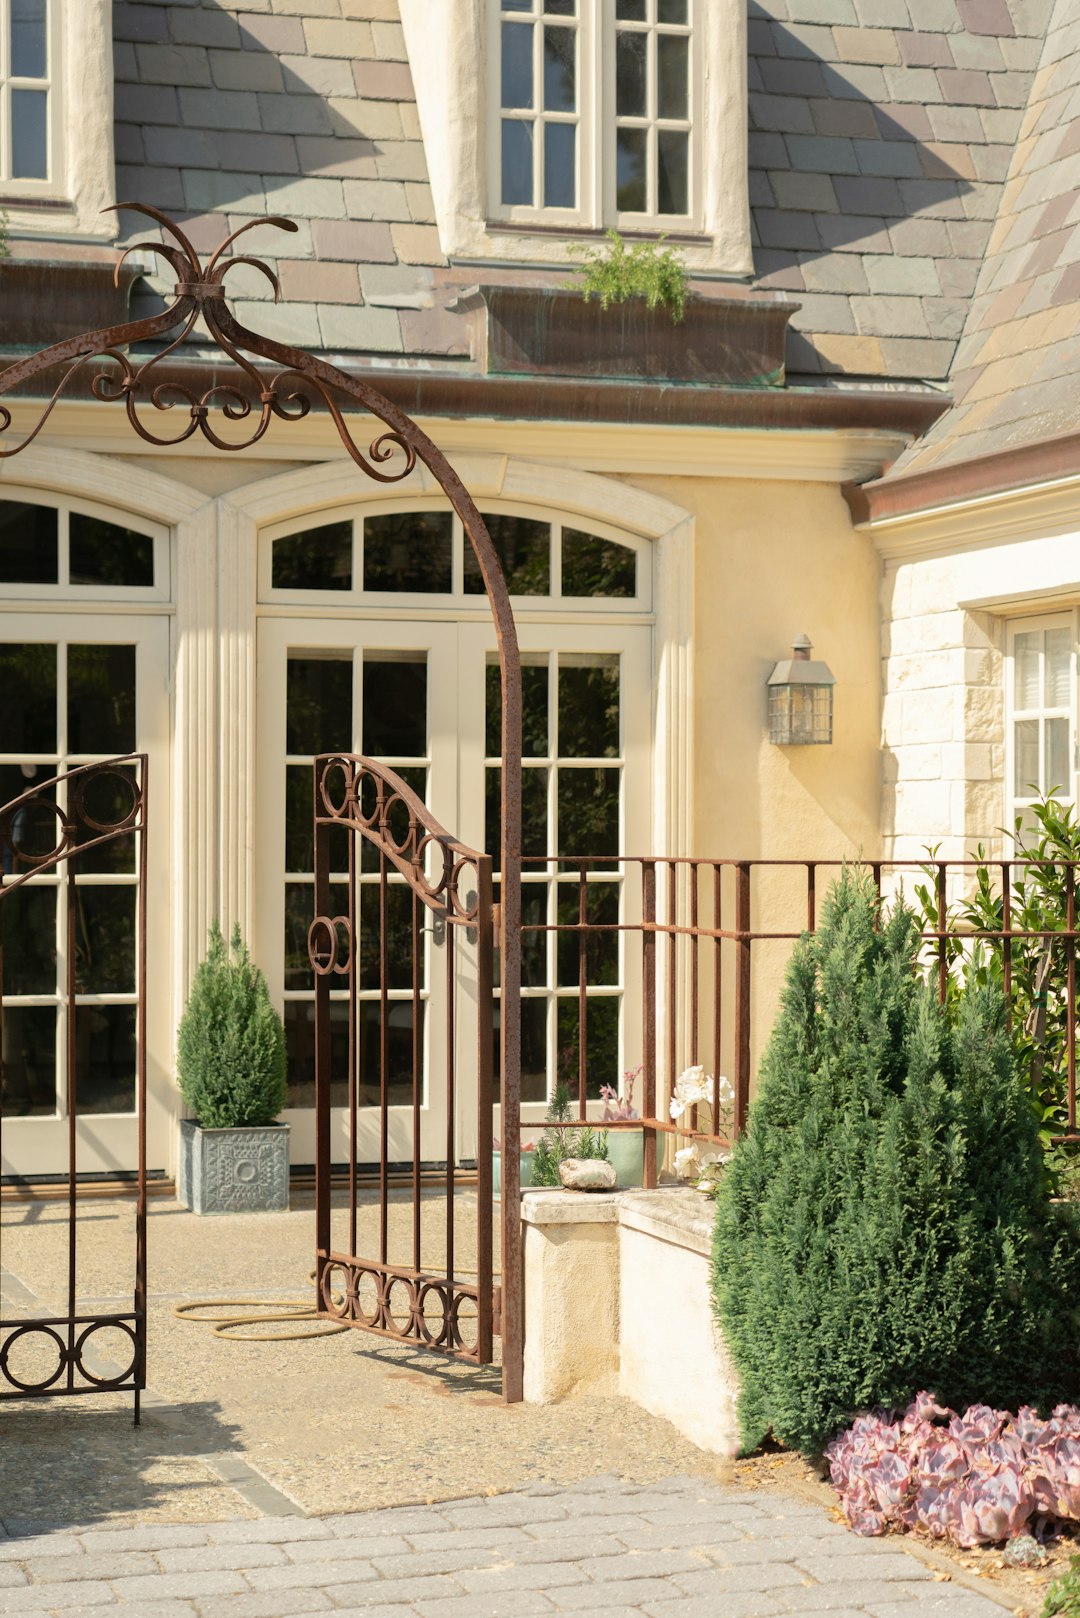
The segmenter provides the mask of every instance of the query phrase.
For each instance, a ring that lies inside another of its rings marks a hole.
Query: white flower
[[[704,1066],[699,1064],[685,1069],[676,1080],[670,1104],[670,1115],[673,1120],[678,1120],[692,1105],[710,1102],[711,1078],[705,1074]]]
[[[700,1173],[701,1167],[701,1158],[697,1144],[692,1144],[675,1152],[674,1159],[675,1171],[679,1178],[689,1179]]]

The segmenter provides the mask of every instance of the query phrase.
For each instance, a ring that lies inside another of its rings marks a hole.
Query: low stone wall
[[[654,1191],[574,1193],[559,1189],[528,1191],[523,1198],[526,1315],[525,1399],[540,1404],[582,1394],[622,1394],[672,1422],[687,1438],[709,1452],[732,1456],[738,1450],[737,1375],[712,1317],[708,1275],[713,1206],[691,1190],[665,1188]]]

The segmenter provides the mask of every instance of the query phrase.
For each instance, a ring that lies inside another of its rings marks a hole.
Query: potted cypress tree
[[[210,930],[208,953],[198,967],[178,1030],[177,1077],[183,1099],[195,1117],[182,1121],[178,1195],[196,1213],[272,1211],[288,1208],[288,1125],[276,1121],[286,1098],[285,1040],[282,1022],[270,1000],[265,978],[251,959],[237,925],[227,945],[216,919]]]

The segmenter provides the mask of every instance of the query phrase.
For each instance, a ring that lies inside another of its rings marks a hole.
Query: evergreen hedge
[[[918,972],[919,933],[912,913],[901,902],[881,918],[868,874],[847,869],[829,891],[818,933],[799,942],[789,964],[779,1017],[762,1061],[758,1094],[719,1190],[712,1265],[715,1310],[741,1377],[740,1421],[744,1448],[753,1449],[768,1435],[812,1455],[860,1409],[902,1405],[925,1387],[951,1406],[1045,1404],[1076,1395],[1080,1250],[1072,1220],[1049,1200],[1036,1119],[1017,1076],[1000,993],[971,985],[946,1009]]]
[[[264,975],[252,961],[237,925],[227,946],[216,919],[210,930],[208,953],[196,970],[189,999],[178,1029],[177,1074],[180,1091],[202,1128],[220,1128],[266,1125],[276,1119],[286,1100],[285,1038],[281,1020],[271,1003]]]

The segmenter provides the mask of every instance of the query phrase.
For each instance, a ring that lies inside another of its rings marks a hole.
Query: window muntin
[[[373,608],[402,606],[483,607],[483,582],[459,519],[434,500],[417,502],[403,511],[400,504],[364,507],[267,529],[260,554],[259,600],[268,603],[292,601],[304,605],[344,606],[361,602]],[[488,502],[482,511],[513,596],[524,607],[603,612],[651,610],[651,571],[642,563],[641,546],[625,534],[590,520],[587,528],[579,519],[561,520],[523,508],[510,510],[501,502]]]
[[[57,78],[59,47],[57,0],[0,0],[0,185],[19,196],[51,193],[57,181],[59,96]]]
[[[46,501],[33,493],[6,488],[0,502],[0,592],[6,600],[49,597],[63,599],[166,600],[169,594],[168,538],[166,529],[150,525],[133,526],[134,520],[109,508],[74,501]]]
[[[1067,613],[1015,622],[1009,626],[1008,643],[1006,742],[1006,790],[1010,831],[1018,818],[1026,829],[1035,825],[1029,806],[1052,791],[1062,802],[1076,802],[1077,697],[1077,646],[1074,614]]]
[[[575,224],[595,228],[614,223],[645,228],[660,222],[693,228],[697,222],[694,128],[697,100],[693,0],[492,0],[498,34],[491,36],[493,67],[490,82],[493,100],[490,201],[492,214],[506,221]]]

